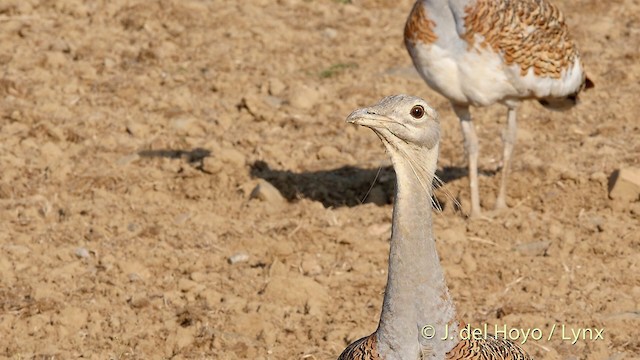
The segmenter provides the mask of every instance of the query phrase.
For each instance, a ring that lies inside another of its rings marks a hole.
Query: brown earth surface
[[[350,341],[375,331],[385,285],[394,177],[382,145],[372,132],[343,123],[350,111],[394,93],[409,93],[425,97],[441,114],[443,132],[439,168],[447,185],[436,193],[445,210],[434,218],[440,256],[461,318],[469,324],[540,330],[546,338],[526,341],[523,347],[540,359],[637,359],[640,352],[640,203],[608,199],[608,178],[615,169],[640,166],[640,1],[555,0],[565,14],[596,88],[583,95],[581,105],[567,112],[549,112],[536,103],[524,103],[519,112],[520,127],[508,200],[511,210],[485,220],[471,221],[453,207],[449,193],[468,211],[468,182],[459,126],[446,100],[432,91],[416,76],[402,42],[402,31],[412,0],[332,1],[279,0],[275,1],[1,0],[0,13],[0,359],[40,359],[334,359]],[[496,194],[506,110],[499,105],[473,111],[481,141],[481,196],[485,210],[492,206]],[[546,337],[555,325],[573,329],[604,329],[604,339],[563,340],[557,331],[550,341]],[[271,194],[265,180],[280,190],[286,202]],[[252,200],[251,191],[261,182],[264,192]]]

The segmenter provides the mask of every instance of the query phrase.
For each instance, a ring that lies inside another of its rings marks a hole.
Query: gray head
[[[437,112],[428,105],[423,99],[408,95],[393,95],[383,99],[375,105],[354,111],[347,117],[347,122],[367,127],[373,130],[381,139],[393,156],[394,150],[398,150],[405,153],[410,150],[431,150],[435,148],[436,153],[440,135],[439,117]]]

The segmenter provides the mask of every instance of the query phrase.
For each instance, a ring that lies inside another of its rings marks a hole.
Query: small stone
[[[137,160],[141,158],[140,157],[139,154],[135,153],[133,154],[132,154],[124,156],[117,160],[116,164],[119,166],[124,166],[128,165]]]
[[[148,295],[144,292],[138,292],[131,297],[129,301],[132,307],[136,308],[140,308],[148,306],[150,303]]]
[[[209,156],[204,158],[202,164],[203,162],[203,170],[208,173],[212,174],[216,174],[221,172],[222,171],[224,167],[224,163],[219,159],[214,157]]]
[[[105,68],[110,69],[114,69],[117,65],[116,61],[110,58],[105,58],[103,62]]]
[[[196,329],[195,325],[190,327],[180,327],[177,329],[176,340],[176,345],[178,349],[182,349],[187,347],[193,343],[195,338],[195,333]]]
[[[188,292],[193,289],[198,285],[196,282],[185,278],[181,278],[178,282],[178,287],[180,291],[184,292]]]
[[[329,27],[322,30],[322,36],[328,39],[334,39],[337,37],[338,33],[339,32],[335,29]]]
[[[82,247],[81,248],[77,248],[75,251],[75,255],[80,258],[85,258],[85,259],[90,257],[90,253],[86,248]]]
[[[595,172],[590,175],[590,180],[595,182],[599,182],[603,183],[607,181],[607,177],[605,173],[603,172]]]
[[[273,205],[279,205],[284,203],[285,199],[278,190],[275,186],[263,179],[260,179],[257,185],[252,191],[250,195],[250,199],[258,199]]]
[[[301,263],[301,268],[304,274],[305,275],[310,276],[314,276],[318,275],[322,272],[322,268],[318,261],[318,259],[314,256],[305,256]]]
[[[462,261],[464,264],[465,272],[468,273],[474,273],[477,269],[477,263],[474,258],[469,252],[465,252],[462,257]]]
[[[514,248],[514,250],[525,256],[543,256],[547,251],[551,244],[551,242],[546,240],[532,242],[516,245]]]
[[[317,103],[321,100],[321,96],[320,91],[314,88],[306,86],[300,86],[293,91],[290,100],[290,104],[295,107],[301,109],[310,109]]]
[[[177,135],[200,136],[204,135],[204,131],[197,120],[197,119],[187,116],[182,117],[178,117],[170,121],[171,128],[175,131]]]
[[[209,277],[206,273],[200,272],[192,272],[190,275],[190,279],[196,282],[201,283],[206,282]]]
[[[215,155],[215,157],[226,163],[239,167],[243,167],[246,163],[245,157],[243,153],[235,149],[231,148],[225,148],[227,149],[222,149],[218,151]]]
[[[138,138],[142,138],[146,136],[150,133],[148,126],[139,122],[137,122],[129,121],[126,125],[126,131],[131,135]]]
[[[264,99],[265,103],[272,107],[272,108],[279,109],[282,105],[284,101],[280,98],[273,96],[265,96]]]
[[[609,197],[614,200],[620,200],[630,202],[637,201],[640,197],[640,168],[622,168],[624,169],[617,170],[613,172],[609,179]]]
[[[249,260],[249,256],[248,254],[243,252],[240,252],[230,256],[228,259],[229,264],[233,264],[232,265],[237,263],[246,262]]]
[[[268,119],[273,117],[273,108],[266,103],[266,99],[262,96],[254,93],[250,93],[245,95],[240,102],[240,106],[245,108],[256,120],[261,121]]]
[[[268,87],[269,94],[273,96],[278,96],[282,94],[286,88],[286,86],[280,79],[276,78],[273,78],[269,80]]]
[[[321,147],[318,151],[317,155],[319,159],[326,160],[335,160],[340,158],[341,154],[341,152],[336,148],[332,146],[326,145]]]
[[[567,169],[560,174],[560,178],[563,180],[571,180],[576,183],[579,183],[580,181],[581,176],[577,172],[570,169]]]
[[[47,52],[45,55],[46,63],[49,67],[54,69],[63,67],[67,62],[68,61],[67,57],[64,53],[52,51],[53,52]]]
[[[64,39],[60,38],[56,38],[50,43],[49,48],[50,50],[68,53],[70,51],[70,47],[69,45]]]

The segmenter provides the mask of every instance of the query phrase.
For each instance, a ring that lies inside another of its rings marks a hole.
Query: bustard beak
[[[363,108],[354,111],[347,117],[346,122],[349,123],[366,127],[368,127],[373,129],[378,128],[384,128],[384,123],[394,122],[386,116],[377,114],[372,108]]]

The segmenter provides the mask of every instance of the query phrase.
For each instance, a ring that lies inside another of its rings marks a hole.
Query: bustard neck
[[[424,353],[434,354],[424,359],[444,359],[444,354],[454,347],[457,340],[441,340],[447,330],[453,335],[457,329],[455,322],[455,309],[448,292],[443,272],[436,249],[432,228],[432,215],[431,190],[436,161],[422,156],[413,157],[411,163],[404,157],[391,154],[397,179],[393,215],[393,222],[390,248],[388,278],[379,327],[377,331],[380,353],[384,359],[418,359]],[[434,327],[435,335],[431,340],[421,336],[421,328],[430,325]],[[437,147],[431,155],[437,157]]]

